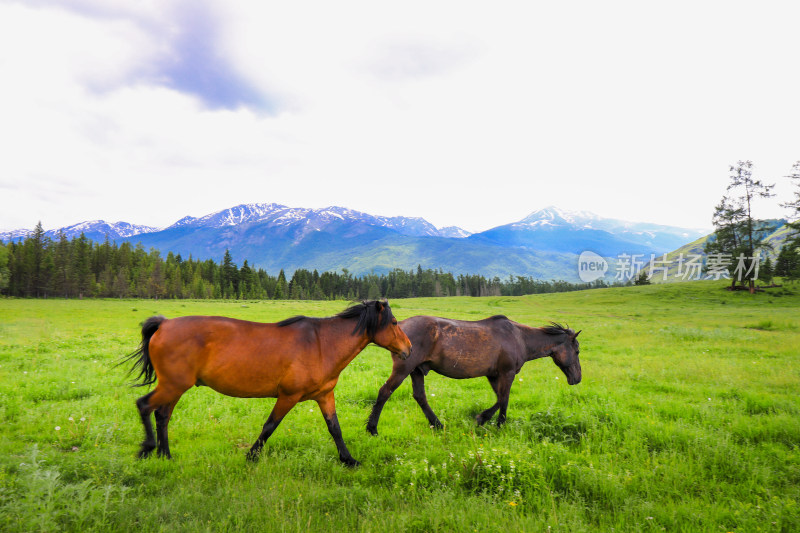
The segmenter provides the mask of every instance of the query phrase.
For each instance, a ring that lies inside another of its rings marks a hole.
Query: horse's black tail
[[[139,375],[135,378],[135,382],[141,380],[141,383],[133,383],[132,386],[144,386],[151,385],[156,382],[155,370],[150,359],[149,348],[149,342],[152,337],[166,318],[162,316],[154,316],[147,319],[142,325],[142,340],[138,349],[125,357],[119,364],[133,360],[134,363],[128,374],[132,374],[140,367]]]

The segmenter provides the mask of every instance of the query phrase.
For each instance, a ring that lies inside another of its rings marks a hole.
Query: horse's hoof
[[[145,459],[149,457],[156,448],[155,444],[151,445],[147,444],[142,444],[141,448],[137,455],[141,459]]]
[[[378,432],[376,427],[369,427],[369,426],[365,429],[373,436],[378,436]]]
[[[160,449],[157,453],[157,456],[171,461],[172,457],[169,451],[160,451]]]
[[[436,420],[430,427],[435,430],[443,430],[444,428],[444,426],[440,421]]]
[[[246,456],[246,460],[251,463],[257,463],[259,460],[260,455],[260,451],[261,450],[257,451],[250,450],[247,454]]]
[[[341,459],[342,463],[346,466],[350,468],[354,468],[360,466],[361,464],[360,462],[351,457],[346,459]]]

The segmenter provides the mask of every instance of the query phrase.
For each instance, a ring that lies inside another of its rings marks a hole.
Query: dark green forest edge
[[[47,238],[40,223],[28,239],[3,245],[0,241],[0,294],[15,297],[38,298],[102,298],[231,299],[298,299],[309,300],[467,296],[510,296],[579,290],[608,286],[601,279],[593,283],[577,284],[560,281],[545,281],[518,276],[501,281],[498,277],[488,279],[481,275],[458,275],[419,267],[414,271],[395,270],[385,275],[354,276],[347,272],[313,272],[303,269],[296,270],[288,281],[283,269],[275,276],[260,268],[252,268],[246,259],[239,268],[227,251],[220,264],[212,260],[185,259],[171,252],[164,259],[160,251],[152,248],[148,252],[140,245],[134,246],[126,242],[119,245],[106,239],[103,243],[94,243],[83,235],[69,240],[62,234],[58,240]]]

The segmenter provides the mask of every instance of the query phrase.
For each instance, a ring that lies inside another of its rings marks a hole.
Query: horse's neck
[[[354,334],[355,322],[354,320],[335,317],[322,323],[319,333],[320,350],[323,359],[341,372],[370,342],[365,333]]]
[[[522,325],[518,325],[524,340],[526,351],[525,361],[529,361],[549,356],[553,348],[557,344],[556,338],[543,332],[538,328],[534,328]]]

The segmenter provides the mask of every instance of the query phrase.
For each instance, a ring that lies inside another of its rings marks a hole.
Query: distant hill
[[[196,258],[221,260],[226,248],[239,265],[246,259],[253,265],[274,273],[280,269],[291,272],[299,268],[340,271],[346,269],[354,274],[385,273],[397,268],[408,270],[419,266],[452,272],[505,278],[510,275],[577,281],[577,255],[588,249],[604,257],[613,257],[621,253],[663,254],[705,234],[699,230],[607,219],[587,212],[572,212],[550,207],[536,211],[519,221],[474,234],[457,227],[438,228],[421,218],[376,216],[342,207],[330,207],[321,209],[295,208],[273,204],[244,204],[200,217],[185,217],[162,229],[121,222],[110,224],[103,221],[85,222],[46,233],[54,239],[60,230],[68,237],[84,234],[93,241],[102,242],[106,237],[119,243],[124,241]],[[2,241],[16,240],[28,233],[0,233]]]

